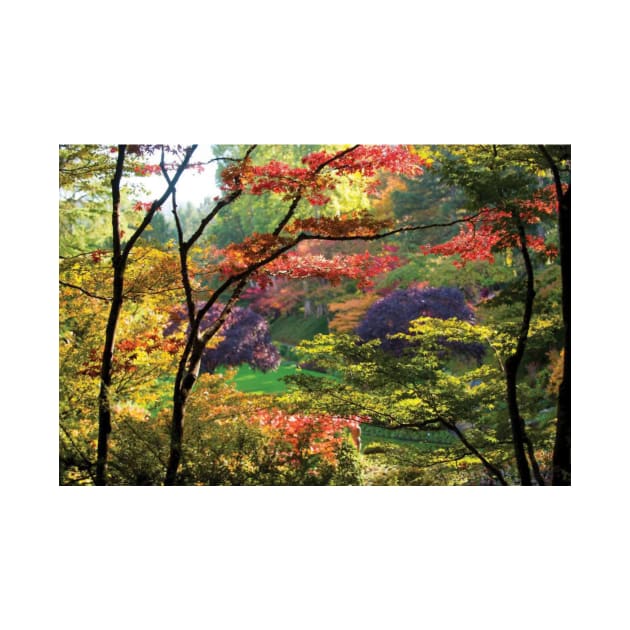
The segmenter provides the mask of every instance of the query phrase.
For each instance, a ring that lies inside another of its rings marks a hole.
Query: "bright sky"
[[[193,169],[189,170],[182,175],[177,185],[177,201],[178,205],[190,202],[195,205],[201,204],[205,197],[213,197],[220,194],[215,182],[216,162],[205,167],[204,172],[200,173]],[[149,191],[151,200],[161,196],[165,189],[165,180],[159,175],[152,175],[144,178],[142,182]],[[208,162],[213,156],[209,145],[199,145],[192,157],[191,162]],[[156,162],[160,161],[158,155]]]

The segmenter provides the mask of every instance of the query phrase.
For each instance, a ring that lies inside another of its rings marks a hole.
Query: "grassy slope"
[[[283,393],[286,389],[286,385],[282,379],[286,376],[294,374],[297,370],[295,363],[289,362],[283,362],[277,370],[265,373],[251,368],[247,365],[240,366],[236,375],[233,380],[238,390],[251,393]],[[322,374],[307,370],[302,370],[304,373],[322,377]]]

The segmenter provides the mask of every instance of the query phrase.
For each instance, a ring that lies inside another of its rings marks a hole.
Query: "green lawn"
[[[285,392],[287,387],[282,379],[286,376],[294,374],[297,370],[296,364],[291,362],[283,362],[277,370],[268,372],[262,372],[251,368],[247,365],[240,366],[236,375],[233,380],[238,390],[243,392],[272,394]],[[320,373],[308,370],[301,370],[303,373],[321,377]]]

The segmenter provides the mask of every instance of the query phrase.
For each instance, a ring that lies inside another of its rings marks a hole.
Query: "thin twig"
[[[59,279],[59,284],[63,286],[77,290],[81,292],[91,298],[98,299],[103,301],[110,302],[112,298],[97,295],[77,285],[60,280]]]

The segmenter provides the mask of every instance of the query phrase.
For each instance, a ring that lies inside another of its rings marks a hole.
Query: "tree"
[[[137,156],[146,156],[157,150],[161,153],[161,168],[166,170],[165,159],[166,152],[180,162],[170,167],[175,171],[173,177],[169,178],[166,190],[160,198],[150,203],[137,202],[134,209],[145,212],[144,216],[129,235],[122,225],[122,207],[121,183],[124,174],[129,173],[130,164],[124,164],[128,147],[120,144],[117,149],[111,149],[117,155],[111,181],[111,244],[112,250],[111,261],[113,272],[109,302],[109,313],[106,324],[100,370],[99,411],[99,427],[95,484],[105,486],[110,433],[112,424],[112,407],[110,394],[114,364],[114,357],[117,329],[125,297],[125,278],[129,258],[138,240],[143,234],[158,210],[170,195],[181,175],[187,169],[196,145],[186,149],[179,147],[143,147],[136,145],[129,147],[129,152]],[[60,160],[60,185],[69,186],[78,178],[85,177],[83,168],[66,166],[75,162],[75,158]],[[85,161],[84,150],[89,155],[101,156],[97,163],[99,175],[110,172],[107,161],[102,158],[104,152],[102,147],[92,147],[81,151],[79,157]],[[155,171],[155,167],[145,164],[137,157],[133,170],[139,176]]]
[[[407,333],[412,321],[420,317],[428,317],[444,319],[456,318],[462,321],[474,322],[474,311],[466,304],[463,294],[459,289],[450,287],[426,288],[419,289],[407,289],[394,291],[371,306],[356,329],[357,334],[365,341],[379,339],[384,350],[399,355],[407,347],[408,339],[395,336],[398,333]],[[472,356],[480,360],[483,355],[483,345],[467,345],[452,347],[462,354]]]
[[[570,358],[571,354],[570,315],[570,215],[571,206],[570,183],[566,183],[567,175],[570,179],[570,146],[565,145],[552,147],[538,146],[547,166],[552,170],[557,206],[559,242],[559,257],[561,266],[562,288],[562,313],[564,329],[563,375],[558,394],[556,442],[554,446],[553,467],[553,485],[571,485],[571,430],[570,407]]]
[[[169,348],[180,353],[173,386],[173,402],[165,482],[175,484],[181,459],[186,405],[208,352],[220,346],[224,323],[239,313],[237,305],[251,282],[262,286],[276,278],[303,279],[313,278],[334,283],[349,278],[361,286],[369,286],[370,277],[400,264],[398,257],[389,252],[378,255],[368,252],[323,253],[300,251],[300,245],[308,242],[337,243],[368,242],[420,230],[449,227],[471,218],[466,216],[436,224],[415,225],[376,216],[367,211],[353,208],[351,199],[366,198],[377,190],[379,173],[387,172],[412,178],[422,173],[423,160],[404,146],[356,146],[309,151],[298,165],[273,159],[255,161],[256,146],[239,148],[239,153],[213,158],[225,166],[221,169],[222,194],[198,210],[196,224],[192,212],[187,226],[176,201],[177,182],[187,169],[195,167],[190,158],[197,146],[121,145],[116,149],[97,148],[98,154],[107,154],[110,160],[111,186],[111,254],[106,246],[79,255],[108,270],[107,292],[65,275],[61,286],[100,301],[106,310],[104,343],[100,344],[97,455],[95,483],[106,484],[110,434],[115,413],[113,376],[119,370],[137,373],[137,356],[152,355],[157,342],[150,330],[127,338],[120,323],[139,306],[135,283],[129,275],[130,265],[147,239],[149,226],[170,197],[172,207],[179,280],[164,286],[149,274],[137,286],[169,297],[172,305],[185,301],[186,334]],[[264,232],[248,231],[219,250],[205,237],[212,234],[211,225],[228,215],[238,200],[272,198]],[[123,179],[141,178],[153,174],[164,178],[164,194],[152,202],[130,200],[133,188],[126,194]],[[168,337],[160,339],[160,347],[168,353]],[[137,220],[124,225],[130,215]],[[95,370],[91,356],[89,370]]]
[[[119,434],[110,444],[108,452],[108,470],[114,474],[107,477],[114,482],[129,478],[120,469],[129,470],[129,464],[122,464],[123,452],[132,442],[138,446],[132,452],[140,455],[141,443],[137,440],[130,440],[126,429],[146,432],[144,419],[152,415],[163,400],[163,376],[174,370],[181,339],[176,334],[166,338],[162,334],[172,302],[173,291],[177,289],[178,273],[177,259],[172,253],[138,245],[130,255],[126,271],[124,299],[126,307],[118,323],[109,399],[112,411],[112,434]],[[62,484],[96,482],[96,451],[98,440],[98,403],[104,330],[106,326],[111,298],[111,260],[107,252],[63,259],[60,266],[59,318],[60,330],[59,356],[60,360],[60,473]],[[146,456],[137,461],[138,479],[142,477]]]
[[[172,193],[179,178],[186,169],[195,150],[196,145],[186,149],[172,179],[169,179],[167,189],[161,197],[150,204],[143,219],[127,241],[123,241],[124,233],[120,228],[119,220],[120,214],[120,186],[126,149],[125,145],[119,145],[118,150],[118,158],[112,184],[112,234],[113,248],[112,261],[113,271],[111,304],[105,334],[105,341],[102,355],[101,370],[101,385],[99,393],[99,430],[97,458],[96,481],[97,485],[105,485],[109,435],[111,431],[111,422],[112,410],[110,398],[110,389],[112,380],[113,362],[117,327],[124,300],[125,273],[130,253],[157,211]],[[165,171],[164,160],[164,149],[162,149],[162,167]]]
[[[532,232],[531,226],[537,226],[554,214],[549,188],[541,186],[524,161],[522,147],[500,147],[494,145],[476,147],[452,148],[440,154],[440,167],[446,178],[461,186],[467,192],[471,206],[478,212],[448,243],[422,248],[425,253],[460,256],[457,265],[464,265],[471,260],[486,260],[493,263],[495,252],[517,250],[523,262],[525,290],[522,318],[513,351],[503,364],[506,382],[506,392],[516,458],[522,485],[531,485],[532,473],[540,485],[544,483],[519,408],[517,389],[518,373],[525,353],[533,311],[535,294],[534,265],[531,252],[540,252],[547,258],[557,254],[557,247],[546,244],[544,234]]]
[[[297,167],[274,160],[262,165],[255,165],[250,158],[256,148],[254,144],[246,150],[242,159],[224,168],[221,174],[223,195],[200,223],[198,228],[190,237],[185,238],[173,199],[189,329],[186,343],[175,379],[170,455],[165,481],[168,486],[175,483],[181,458],[186,404],[199,373],[205,348],[227,319],[251,279],[261,280],[264,268],[275,263],[304,240],[352,240],[377,237],[388,224],[360,213],[329,217],[319,216],[300,218],[298,211],[301,202],[306,202],[313,208],[325,206],[331,198],[327,195],[343,182],[355,181],[367,191],[374,189],[375,176],[381,169],[411,175],[421,173],[422,160],[410,153],[404,146],[354,146],[335,152],[319,151],[305,155],[302,160],[303,166]],[[189,269],[190,251],[214,218],[244,194],[255,195],[271,194],[279,196],[286,204],[284,211],[278,214],[273,231],[263,234],[254,233],[238,243],[232,243],[222,250],[224,261],[217,267],[225,279],[211,291],[208,300],[199,308],[194,304],[192,280]],[[201,324],[207,314],[225,293],[230,295],[212,325],[202,331]],[[341,259],[332,267],[322,270],[321,260],[309,267],[329,277],[340,276]],[[286,265],[285,271],[306,274],[296,264]]]
[[[424,444],[426,433],[443,434],[440,448],[411,449],[407,454],[415,459],[418,468],[448,465],[464,460],[478,467],[499,484],[508,485],[505,470],[509,470],[509,458],[500,442],[501,426],[496,417],[495,406],[502,387],[501,374],[497,365],[481,365],[451,361],[456,352],[450,348],[466,345],[482,344],[491,333],[489,329],[460,320],[420,317],[410,323],[408,332],[396,334],[404,343],[401,352],[395,353],[385,350],[378,339],[366,342],[353,335],[320,335],[299,345],[297,351],[302,358],[336,377],[320,378],[300,373],[290,380],[298,387],[287,398],[287,404],[307,409],[311,413],[326,413],[333,409],[346,416],[354,415],[390,431],[410,430],[414,432],[417,444]],[[432,446],[432,437],[426,444]]]

